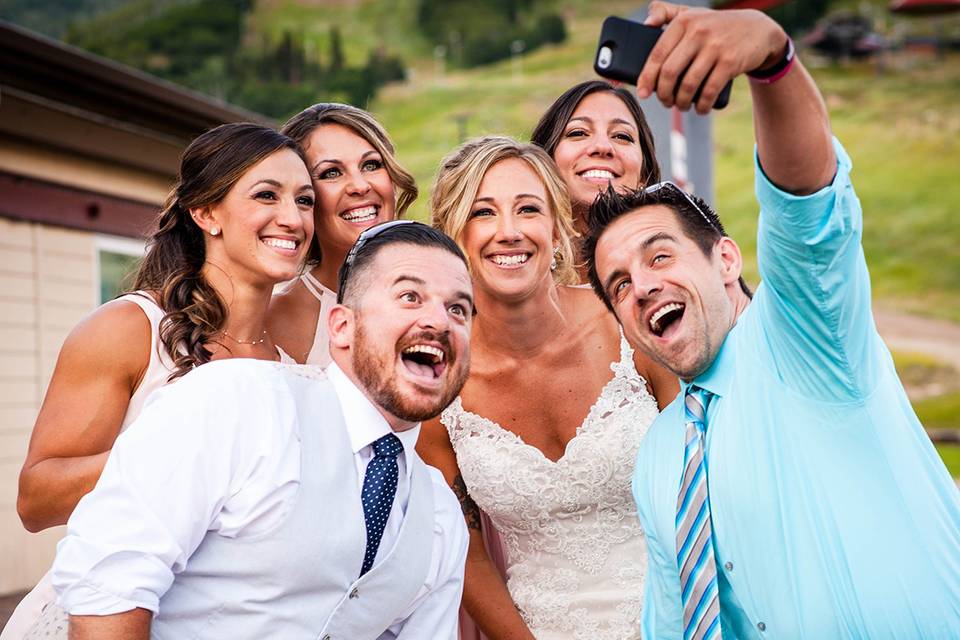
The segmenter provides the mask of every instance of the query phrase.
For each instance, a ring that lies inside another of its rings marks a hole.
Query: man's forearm
[[[799,195],[810,194],[829,184],[836,170],[836,160],[832,144],[832,134],[825,104],[814,82],[799,60],[794,60],[794,67],[784,76],[770,85],[751,81],[755,130],[760,162],[765,174],[772,182],[785,191]]]
[[[121,613],[103,616],[70,616],[69,627],[69,640],[148,640],[150,633],[150,626],[152,618],[152,611],[140,608]]]

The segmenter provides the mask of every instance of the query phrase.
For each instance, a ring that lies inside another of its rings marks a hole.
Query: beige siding
[[[94,283],[94,234],[0,218],[0,593],[27,588],[33,585],[50,566],[56,543],[62,535],[62,526],[36,535],[23,530],[16,512],[17,479],[26,451],[31,430],[62,341],[74,324],[95,306],[98,283]]]

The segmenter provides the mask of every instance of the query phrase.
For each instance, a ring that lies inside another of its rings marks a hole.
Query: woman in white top
[[[366,111],[349,105],[334,103],[320,103],[306,109],[289,120],[281,130],[304,148],[317,196],[314,221],[316,234],[308,252],[306,271],[274,297],[268,317],[268,327],[278,344],[299,362],[324,366],[330,362],[327,327],[328,312],[336,301],[338,269],[362,231],[376,224],[400,217],[416,198],[418,191],[413,177],[398,164],[393,145],[383,127]]]
[[[313,230],[314,192],[300,147],[288,137],[261,125],[241,123],[220,126],[198,137],[183,153],[178,181],[160,213],[134,285],[136,291],[103,305],[76,326],[64,342],[33,432],[19,484],[18,511],[26,529],[36,532],[66,522],[81,497],[95,486],[116,437],[139,413],[150,392],[211,360],[238,357],[279,360],[281,355],[264,325],[273,286],[296,275]],[[23,638],[54,596],[47,576],[20,604],[2,634],[3,640]],[[52,606],[42,618],[64,618]]]
[[[577,287],[571,242],[574,232],[565,187],[548,155],[538,147],[498,136],[469,141],[444,160],[430,200],[435,225],[459,242],[470,262],[477,311],[471,339],[471,373],[462,393],[438,419],[424,425],[418,447],[424,460],[440,469],[461,501],[471,535],[463,603],[484,634],[491,638],[638,638],[646,549],[631,494],[630,479],[637,447],[659,407],[677,395],[677,379],[626,345],[613,318],[589,289]],[[502,539],[506,565],[506,585],[484,549],[479,508],[485,512]]]

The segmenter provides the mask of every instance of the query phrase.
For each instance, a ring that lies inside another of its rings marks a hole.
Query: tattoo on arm
[[[480,510],[478,506],[468,493],[462,475],[458,474],[454,479],[451,486],[453,491],[460,503],[468,528],[477,530],[481,530]]]

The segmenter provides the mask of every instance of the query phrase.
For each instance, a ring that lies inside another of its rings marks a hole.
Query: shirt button
[[[322,638],[321,640],[332,640],[332,636],[328,634],[325,634]]]
[[[357,588],[353,588],[349,594],[349,599],[355,599],[359,597],[358,589]]]
[[[765,631],[766,627],[765,623],[761,621],[757,624],[757,628],[762,632],[763,631]]]
[[[724,566],[727,571],[730,572],[733,570],[733,563],[731,562],[726,562]]]

